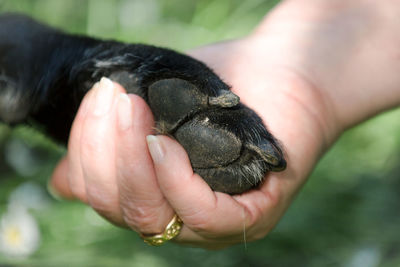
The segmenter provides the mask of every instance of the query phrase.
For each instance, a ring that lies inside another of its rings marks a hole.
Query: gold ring
[[[141,234],[141,237],[145,243],[146,243],[153,246],[159,246],[172,239],[179,235],[181,229],[183,224],[182,220],[175,214],[171,221],[168,224],[165,229],[163,233],[154,235],[147,235]]]

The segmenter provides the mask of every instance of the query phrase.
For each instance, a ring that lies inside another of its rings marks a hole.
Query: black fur
[[[167,49],[138,44],[126,44],[113,41],[106,41],[80,36],[66,34],[36,22],[22,15],[6,14],[0,16],[0,119],[11,125],[22,123],[37,126],[54,139],[66,145],[72,122],[83,96],[101,77],[106,76],[122,84],[128,91],[144,98],[152,109],[160,131],[174,136],[184,147],[188,153],[195,171],[200,174],[214,190],[234,194],[243,192],[259,184],[268,170],[283,170],[286,165],[281,149],[275,140],[266,129],[261,120],[253,111],[238,102],[238,98],[229,91],[229,87],[204,64],[192,58]]]

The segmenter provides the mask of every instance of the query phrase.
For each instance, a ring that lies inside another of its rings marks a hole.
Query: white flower
[[[8,211],[0,220],[0,252],[1,252],[8,256],[22,257],[26,257],[36,251],[39,246],[40,240],[40,234],[38,226],[33,216],[29,214],[27,210],[23,208],[13,208]]]

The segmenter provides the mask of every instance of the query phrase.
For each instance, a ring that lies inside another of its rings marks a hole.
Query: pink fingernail
[[[132,123],[132,106],[131,101],[127,94],[123,93],[120,93],[118,97],[117,108],[118,120],[118,124],[119,128],[123,131],[128,129],[131,127]]]
[[[159,163],[162,162],[163,159],[165,154],[159,139],[157,136],[152,135],[148,135],[146,138],[149,150],[152,158],[155,163]]]
[[[105,115],[111,108],[113,102],[114,90],[114,85],[112,81],[110,79],[103,77],[100,81],[98,88],[96,88],[95,105],[93,112],[94,115],[99,116]]]

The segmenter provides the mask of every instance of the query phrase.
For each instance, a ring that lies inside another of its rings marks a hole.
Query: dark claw
[[[224,90],[220,96],[214,97],[210,97],[209,100],[209,105],[212,106],[217,106],[225,108],[233,107],[239,104],[239,102],[240,98],[231,92],[226,90],[227,91]]]
[[[272,142],[265,141],[256,145],[250,144],[246,147],[251,150],[255,151],[262,159],[270,165],[270,170],[273,171],[280,171],[285,169],[286,167],[286,162],[283,158],[282,153],[276,146],[277,145],[270,143]]]

